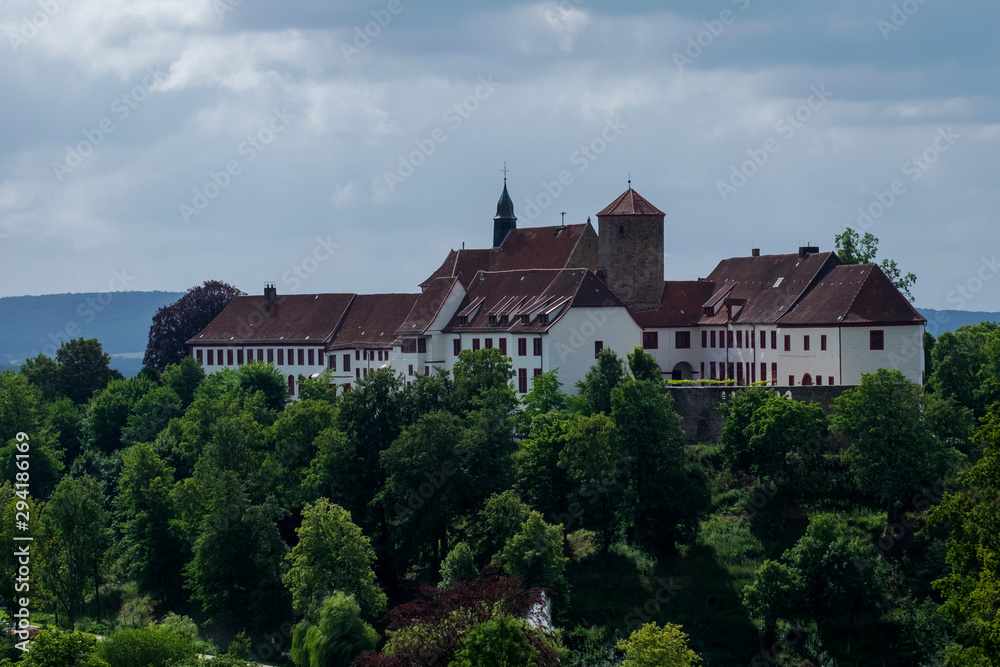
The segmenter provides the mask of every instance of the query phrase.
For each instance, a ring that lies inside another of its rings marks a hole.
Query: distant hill
[[[161,307],[179,299],[184,293],[155,291],[144,292],[81,293],[0,298],[0,370],[42,353],[53,357],[60,344],[71,338],[96,338],[100,340],[105,351],[112,355],[112,366],[127,376],[133,376],[140,370],[153,315]]]
[[[953,331],[961,326],[980,323],[985,321],[1000,322],[1000,313],[992,312],[981,312],[954,310],[917,309],[928,320],[927,331],[936,337],[947,331]]]

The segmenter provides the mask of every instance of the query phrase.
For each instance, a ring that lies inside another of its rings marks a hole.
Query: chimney
[[[800,246],[799,249],[798,255],[800,259],[805,258],[808,254],[813,253],[818,253],[820,249],[816,246],[810,246]]]
[[[273,317],[277,315],[278,304],[278,300],[275,283],[266,281],[264,291],[265,303],[264,307],[268,316]]]
[[[759,257],[760,255],[760,249],[758,248],[753,248],[751,252],[751,256],[754,257]]]

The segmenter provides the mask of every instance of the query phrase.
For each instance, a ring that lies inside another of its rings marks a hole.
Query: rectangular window
[[[751,364],[748,364],[750,371],[750,377],[748,378],[751,383],[756,382],[756,366]]]
[[[823,380],[821,375],[817,375],[816,378],[816,382],[817,386],[821,386],[823,384]]]
[[[789,335],[784,335],[784,351],[788,352],[791,351],[791,336]]]
[[[274,363],[274,349],[272,348],[268,348],[267,351],[267,363]]]
[[[735,374],[735,362],[728,362],[727,366],[727,370],[726,379],[730,380],[734,378]]]
[[[603,341],[595,341],[595,359],[599,357],[600,354],[604,347]]]
[[[730,330],[726,332],[727,346],[729,348],[734,348],[734,331]]]
[[[760,379],[763,381],[767,379],[767,364],[763,362],[760,365]]]
[[[821,335],[821,351],[826,351],[827,349],[827,335]]]
[[[461,343],[461,338],[457,338],[453,340],[453,352],[454,356],[458,356],[460,353],[462,348]]]
[[[747,344],[750,349],[754,349],[756,344],[754,337],[752,332],[748,331],[747,334]]]
[[[244,352],[242,349],[238,350],[237,351],[237,365],[243,365],[244,363]]]
[[[527,338],[518,338],[518,356],[527,356]]]
[[[361,379],[361,370],[360,366],[355,368],[355,373],[356,379]]]
[[[507,338],[499,338],[498,341],[498,346],[501,353],[506,356],[507,354]]]
[[[408,375],[413,376],[414,374],[414,369],[413,364],[409,364],[408,369]]]
[[[362,378],[367,378],[368,372],[369,374],[369,369],[366,367],[360,370],[363,370]]]
[[[424,368],[424,374],[425,376],[429,376],[430,374],[430,369],[429,365],[426,365]]]
[[[700,378],[704,379],[705,375],[705,363],[701,361],[700,368]]]
[[[794,375],[789,375],[788,378],[788,386],[795,386]]]
[[[770,345],[771,349],[777,350],[777,331],[770,331]]]
[[[351,385],[350,383],[346,383],[343,385],[343,389],[344,393],[347,393],[351,391]]]
[[[884,350],[884,330],[872,330],[870,333],[870,350],[876,351],[877,350]]]
[[[708,332],[702,329],[701,334],[701,345],[702,349],[704,349],[708,347],[707,342],[707,334]]]
[[[247,358],[247,362],[250,363],[254,361],[254,350],[251,348],[246,350]]]
[[[293,365],[294,363],[294,349],[289,349],[288,352],[287,361],[288,359],[288,365]],[[279,348],[278,352],[280,353],[281,351]]]
[[[418,338],[417,341],[417,349],[418,353],[422,354],[426,353],[426,338]]]
[[[527,369],[521,367],[518,371],[518,387],[519,393],[524,394],[528,393]]]
[[[717,377],[716,362],[712,361],[711,363],[710,361],[710,379],[715,380],[717,379]]]
[[[744,385],[744,375],[743,371],[744,369],[742,363],[736,363],[736,375],[737,385]]]
[[[803,338],[803,347],[804,351],[809,351],[810,349],[810,336],[806,334]]]
[[[309,349],[308,352],[308,365],[313,366],[311,365],[315,365],[315,350],[313,349]]]
[[[643,332],[643,349],[658,349],[658,332],[652,331],[654,332]]]
[[[690,331],[679,331],[675,333],[675,349],[690,349],[691,345],[690,335]]]
[[[194,353],[194,358],[197,359],[199,364],[202,363],[201,350],[195,350]]]
[[[472,350],[475,351],[479,350],[481,346],[479,338],[473,338],[472,341]]]
[[[351,358],[350,354],[343,354],[343,372],[348,373],[351,371]]]
[[[355,350],[355,361],[360,361],[361,359],[361,350]]]
[[[297,357],[298,365],[302,366],[305,365],[304,350],[305,349],[299,348],[298,350]]]
[[[280,365],[284,365],[284,349],[280,348],[277,351],[277,364]]]
[[[771,367],[771,381],[772,385],[776,386],[778,382],[778,368],[776,362],[772,362]]]
[[[215,366],[215,350],[206,350],[208,357],[205,362],[205,366]]]
[[[736,348],[743,348],[743,331],[739,329],[736,333]]]
[[[533,356],[540,357],[542,356],[542,338],[533,338]]]
[[[401,343],[401,354],[415,354],[417,351],[417,344],[415,338],[404,338]]]
[[[336,372],[337,368],[337,358],[335,354],[329,356],[328,362],[328,366],[330,370]]]
[[[763,349],[767,349],[767,345],[766,332],[761,330],[760,335],[760,348]]]
[[[710,347],[712,348],[716,348],[716,332],[717,331],[713,330],[710,333]]]
[[[542,369],[540,368],[535,368],[533,372],[533,377],[537,377],[541,375],[542,373]]]
[[[232,366],[234,363],[234,352],[232,349],[228,349],[227,352],[226,359],[227,357],[227,365]]]
[[[834,377],[832,376],[828,376],[828,384],[830,385],[834,385]]]
[[[484,345],[485,349],[493,349],[493,339],[491,338],[486,338],[484,342]]]

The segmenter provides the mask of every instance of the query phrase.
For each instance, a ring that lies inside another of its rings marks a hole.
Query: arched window
[[[803,376],[802,383],[803,386],[812,386],[814,383],[811,375],[807,373]]]

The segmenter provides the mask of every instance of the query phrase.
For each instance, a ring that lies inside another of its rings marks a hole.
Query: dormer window
[[[505,314],[500,316],[499,317],[499,324],[505,326],[509,324],[509,316]]]
[[[468,321],[469,319],[467,315],[460,316],[459,323],[462,326],[466,326],[468,325]]]
[[[539,324],[548,324],[549,320],[548,314],[543,313],[539,315]]]
[[[521,324],[524,325],[529,325],[531,320],[531,316],[528,314],[525,314],[521,315]]]
[[[495,326],[497,324],[498,320],[497,316],[492,314],[490,315],[489,316],[489,322],[491,326]]]

